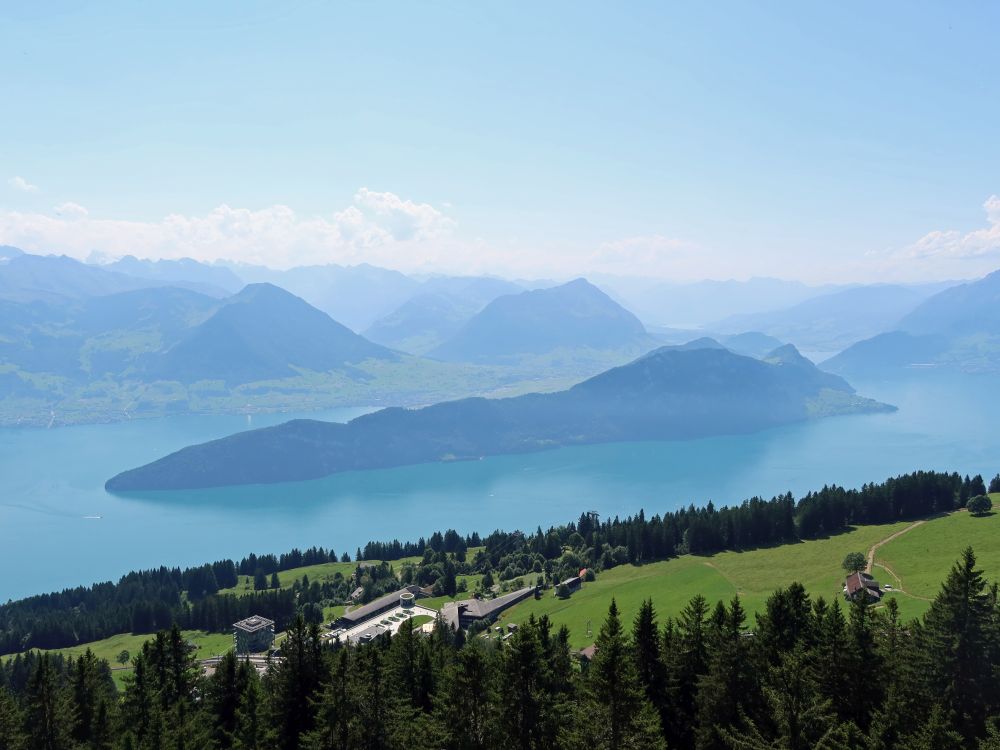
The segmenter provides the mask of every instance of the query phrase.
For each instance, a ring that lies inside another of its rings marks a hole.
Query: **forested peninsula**
[[[712,435],[747,433],[817,417],[891,410],[890,406],[857,395],[844,379],[820,370],[791,346],[784,346],[762,360],[738,355],[711,341],[700,347],[663,347],[624,366],[614,368],[563,391],[501,399],[470,398],[417,409],[390,408],[356,418],[345,425],[302,419],[182,449],[147,465],[118,474],[105,484],[109,491],[173,490],[315,479],[338,472],[537,451],[561,446],[624,441],[693,439]]]

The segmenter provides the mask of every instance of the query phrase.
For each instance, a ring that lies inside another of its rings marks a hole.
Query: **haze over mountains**
[[[563,348],[582,348],[602,350],[622,350],[632,348],[651,348],[654,343],[639,319],[586,280],[578,279],[563,285],[498,297],[465,323],[451,338],[429,352],[432,357],[453,361],[484,362],[500,362],[524,354],[542,354]]]
[[[812,352],[884,331],[893,334],[869,340],[829,363],[840,372],[862,374],[920,362],[985,370],[996,366],[993,348],[997,329],[989,279],[928,298],[937,288],[882,285],[834,290],[766,279],[681,285],[604,276],[602,288],[582,278],[568,283],[504,280],[491,277],[410,276],[372,266],[320,266],[279,271],[247,265],[143,260],[130,256],[100,266],[60,256],[38,256],[5,246],[0,252],[0,424],[44,424],[117,419],[192,411],[313,409],[344,405],[417,405],[469,395],[507,395],[564,388],[664,344],[678,344],[709,335],[734,352],[760,358],[787,341]],[[660,319],[702,320],[702,329],[667,329],[650,325],[632,312],[630,300],[659,310]],[[766,301],[799,301],[780,310],[761,311]],[[734,306],[742,312],[710,325]]]
[[[894,326],[923,301],[947,285],[934,284],[909,287],[894,285],[874,285],[845,289],[811,298],[790,307],[757,313],[734,315],[710,325],[712,329],[732,333],[747,331],[760,331],[810,350],[837,351]]]
[[[143,467],[124,472],[109,480],[106,488],[116,491],[185,489],[318,478],[336,472],[542,450],[566,445],[639,440],[687,439],[711,435],[749,432],[816,417],[887,410],[892,407],[858,396],[845,380],[819,370],[790,346],[780,348],[764,361],[738,355],[707,341],[692,347],[665,347],[559,392],[502,399],[471,398],[413,410],[390,408],[341,424],[298,419],[275,427],[245,432],[201,445],[188,447]]]
[[[855,344],[826,362],[824,366],[838,372],[862,374],[894,375],[914,367],[932,367],[978,372],[1000,372],[1000,270],[977,281],[951,287],[932,296],[903,318],[890,330]]]

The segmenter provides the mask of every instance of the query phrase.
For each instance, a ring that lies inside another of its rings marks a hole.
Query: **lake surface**
[[[935,469],[993,476],[1000,467],[1000,380],[982,377],[946,377],[939,373],[916,373],[904,383],[856,383],[860,392],[901,407],[897,413],[834,418],[756,433],[683,442],[635,443],[582,447],[476,461],[344,474],[310,482],[128,497],[111,496],[102,489],[106,478],[186,445],[289,419],[291,415],[214,417],[190,416],[48,430],[2,429],[0,437],[0,600],[118,577],[127,570],[164,564],[185,566],[223,558],[321,545],[350,553],[370,540],[413,539],[451,527],[463,532],[543,527],[576,519],[582,511],[595,510],[605,516],[646,511],[647,515],[710,500],[723,504],[790,491],[798,495],[827,483],[855,486],[916,469]],[[367,410],[343,409],[311,416],[343,422]]]

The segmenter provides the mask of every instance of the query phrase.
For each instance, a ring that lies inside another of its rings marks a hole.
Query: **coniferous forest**
[[[203,676],[177,628],[159,633],[135,657],[124,693],[117,695],[107,666],[88,653],[77,659],[34,655],[9,662],[0,671],[0,745],[4,750],[240,748],[296,749],[473,748],[734,748],[920,749],[1000,748],[1000,605],[969,548],[952,568],[923,620],[901,623],[893,601],[876,611],[863,596],[849,604],[813,599],[795,582],[774,592],[754,623],[737,598],[711,608],[703,597],[695,597],[676,618],[658,618],[654,602],[646,601],[633,622],[623,622],[612,600],[590,661],[579,661],[569,648],[567,629],[555,630],[546,619],[528,621],[506,642],[455,633],[439,623],[431,636],[420,636],[409,627],[359,647],[322,646],[317,625],[295,618],[279,659],[262,675],[230,653],[210,676]]]
[[[405,625],[397,637],[382,636],[365,646],[331,646],[320,638],[321,605],[345,599],[348,589],[363,580],[365,601],[411,581],[454,595],[456,573],[481,572],[490,579],[552,584],[584,565],[597,571],[684,554],[777,545],[837,532],[854,524],[887,522],[953,510],[986,491],[982,478],[920,471],[854,490],[828,486],[796,501],[790,494],[718,509],[711,504],[665,514],[600,520],[591,514],[547,531],[461,535],[451,530],[412,542],[372,542],[354,552],[355,576],[280,588],[276,573],[322,562],[352,562],[351,556],[320,548],[220,561],[184,570],[164,568],[127,574],[120,580],[7,603],[0,608],[0,644],[10,654],[33,646],[68,645],[120,632],[156,633],[133,659],[123,692],[117,691],[109,665],[89,652],[77,658],[28,652],[0,666],[0,750],[223,748],[400,748],[412,745],[447,748],[1000,748],[1000,604],[995,586],[988,586],[971,549],[956,563],[923,620],[903,623],[892,599],[876,611],[869,603],[814,600],[796,582],[774,592],[761,613],[747,613],[738,598],[713,606],[698,596],[675,618],[658,618],[653,600],[645,603],[633,622],[623,622],[613,601],[587,658],[571,650],[568,629],[555,629],[547,619],[527,621],[507,641],[439,626],[427,637]],[[265,614],[289,632],[279,657],[263,673],[229,653],[210,675],[196,662],[180,628],[230,629],[232,622],[251,613]],[[240,575],[253,577],[253,591],[218,593],[237,584]]]

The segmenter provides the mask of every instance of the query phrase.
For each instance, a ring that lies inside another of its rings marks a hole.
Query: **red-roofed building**
[[[863,572],[857,572],[847,577],[845,582],[844,593],[846,599],[853,601],[861,592],[865,592],[871,601],[878,602],[882,599],[883,593],[878,583],[870,574]]]

